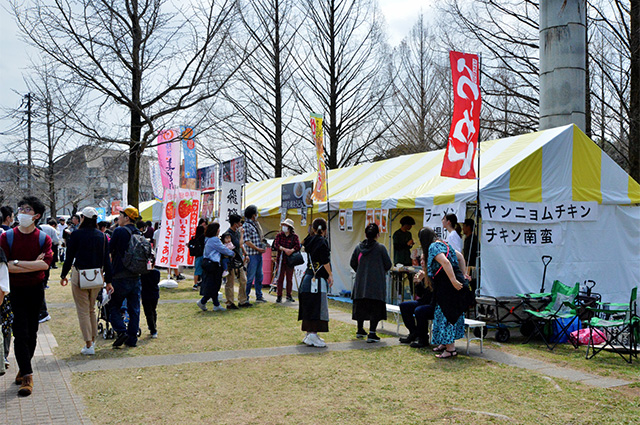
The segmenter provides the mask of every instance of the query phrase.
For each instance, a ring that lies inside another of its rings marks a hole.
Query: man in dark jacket
[[[133,234],[140,234],[134,223],[139,215],[138,210],[132,206],[127,206],[119,215],[119,226],[114,230],[109,245],[109,250],[111,254],[111,258],[113,275],[112,284],[114,292],[109,303],[110,318],[113,328],[118,334],[113,344],[114,349],[124,344],[130,347],[135,347],[137,343],[137,334],[139,327],[141,286],[140,275],[132,272],[124,266],[123,259],[131,238]],[[121,310],[122,304],[126,299],[129,318],[129,324],[125,325]]]

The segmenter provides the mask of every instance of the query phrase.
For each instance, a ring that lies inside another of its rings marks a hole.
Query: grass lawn
[[[143,312],[140,325],[142,334],[137,347],[132,349],[126,348],[115,350],[111,348],[112,340],[104,340],[100,337],[96,344],[96,358],[109,358],[127,356],[136,356],[259,348],[294,345],[300,343],[304,335],[297,319],[297,309],[285,307],[274,303],[258,304],[251,308],[232,311],[218,312],[209,311],[203,312],[197,307],[195,302],[186,304],[159,304],[158,309],[158,339],[150,339]],[[50,308],[53,319],[49,323],[58,343],[55,354],[64,360],[77,360],[84,357],[78,353],[83,344],[75,309],[69,308]],[[355,326],[331,320],[329,327],[330,332],[323,336],[327,342],[347,341],[355,338]]]
[[[375,350],[340,352],[147,368],[73,374],[73,387],[84,395],[92,421],[96,424],[127,423],[176,424],[187,420],[194,423],[337,424],[408,424],[437,423],[486,424],[490,423],[549,424],[596,424],[607,423],[626,424],[637,423],[640,413],[637,389],[598,389],[463,356],[450,360],[438,360],[429,352],[400,346]]]

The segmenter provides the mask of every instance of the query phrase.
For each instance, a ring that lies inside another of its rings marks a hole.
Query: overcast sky
[[[26,91],[22,75],[29,62],[29,56],[37,54],[20,40],[17,32],[17,28],[11,15],[6,9],[6,3],[4,1],[0,9],[0,107],[7,108],[15,108],[20,105],[21,97]],[[421,12],[428,14],[428,10],[435,0],[377,0],[387,24],[389,43],[396,47],[407,34]],[[0,120],[0,133],[4,131],[10,123]]]

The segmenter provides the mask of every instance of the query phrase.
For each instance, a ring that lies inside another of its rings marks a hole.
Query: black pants
[[[150,333],[153,334],[157,333],[157,309],[158,299],[153,299],[149,300],[147,299],[143,299],[142,304],[147,323]]]
[[[52,245],[53,257],[52,261],[52,265],[56,265],[59,260],[59,245]]]
[[[14,317],[13,325],[14,343],[14,351],[20,372],[23,376],[33,373],[31,362],[36,349],[40,310],[44,297],[44,289],[42,285],[38,285],[31,287],[11,287],[11,300]]]

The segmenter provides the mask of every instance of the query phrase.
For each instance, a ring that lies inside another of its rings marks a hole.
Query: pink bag
[[[605,342],[605,337],[603,331],[598,329],[588,328],[581,329],[571,332],[569,337],[571,341],[575,343],[576,339],[578,345],[589,345],[590,337],[590,333],[593,332],[593,344],[597,345],[601,344]]]

